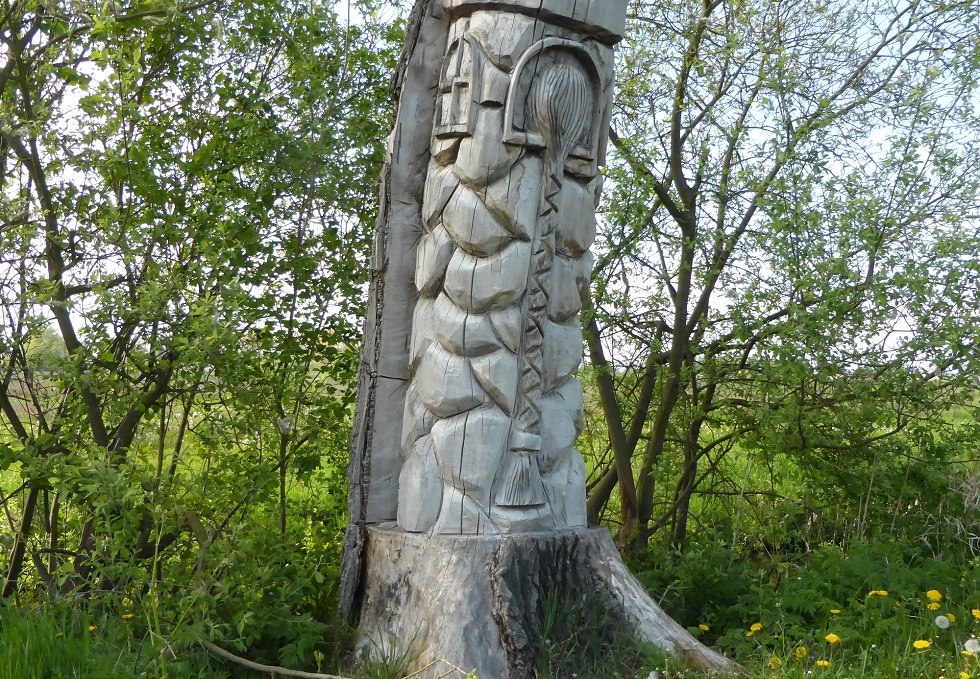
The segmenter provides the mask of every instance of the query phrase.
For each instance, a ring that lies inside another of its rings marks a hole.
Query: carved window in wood
[[[440,95],[436,112],[435,135],[439,138],[468,137],[472,135],[476,120],[477,109],[476,100],[481,90],[482,82],[482,50],[476,38],[469,34],[465,34],[451,45],[445,59],[440,84]]]

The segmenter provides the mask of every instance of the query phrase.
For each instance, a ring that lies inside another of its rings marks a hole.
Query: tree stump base
[[[359,653],[410,659],[411,677],[423,679],[462,677],[473,669],[481,679],[533,679],[534,663],[542,644],[543,604],[550,597],[588,597],[589,602],[600,600],[632,630],[638,640],[654,645],[700,669],[728,673],[738,670],[735,664],[703,645],[662,611],[626,568],[607,530],[597,529],[488,536],[436,536],[409,533],[393,528],[373,527],[368,530],[364,600],[360,624]]]

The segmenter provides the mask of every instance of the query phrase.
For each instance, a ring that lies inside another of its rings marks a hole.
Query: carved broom
[[[536,77],[528,97],[529,119],[544,138],[542,195],[541,208],[533,237],[527,290],[522,303],[524,331],[518,354],[520,377],[519,397],[516,421],[505,462],[502,480],[498,488],[496,502],[501,507],[534,507],[545,504],[545,495],[536,457],[541,448],[541,404],[544,376],[544,332],[550,294],[551,273],[555,251],[555,234],[558,224],[559,200],[566,161],[579,139],[589,118],[589,85],[580,70],[564,63],[555,63]]]

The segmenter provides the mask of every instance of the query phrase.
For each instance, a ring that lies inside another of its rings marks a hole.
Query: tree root
[[[602,581],[610,595],[615,599],[632,626],[638,639],[662,649],[684,661],[695,669],[727,675],[743,673],[742,667],[703,644],[678,623],[666,615],[627,568],[608,533],[602,530],[599,534],[597,551],[592,555],[596,576]]]

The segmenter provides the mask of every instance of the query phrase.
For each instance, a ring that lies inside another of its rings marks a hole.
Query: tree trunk
[[[615,467],[599,485],[587,504],[590,521],[598,518],[600,507],[605,506],[613,489],[618,481],[621,497],[621,535],[625,537],[632,535],[636,527],[638,501],[632,466],[632,458],[635,442],[627,439],[622,412],[617,401],[610,367],[601,344],[598,325],[594,317],[590,321],[587,332],[590,359],[595,370],[598,392],[609,432],[610,445],[614,453]],[[641,401],[637,408],[645,408]]]
[[[0,597],[5,599],[11,597],[16,591],[18,581],[22,572],[27,543],[37,504],[38,496],[40,491],[35,487],[30,487],[24,504],[24,510],[21,524],[14,538],[14,543],[9,560],[8,569]]]
[[[413,678],[462,677],[474,669],[480,678],[533,679],[535,661],[544,641],[543,606],[547,600],[582,601],[608,608],[606,619],[619,620],[618,629],[632,628],[640,641],[668,650],[696,669],[732,673],[737,666],[703,645],[664,613],[626,568],[606,529],[480,537],[430,536],[383,528],[371,528],[367,545],[366,594],[361,616],[361,653],[408,658]]]
[[[409,21],[406,44],[393,87],[398,113],[384,170],[350,466],[350,517],[342,571],[341,608],[361,629],[361,652],[408,660],[415,677],[447,677],[474,669],[486,679],[531,677],[543,636],[542,603],[555,596],[594,597],[637,636],[706,670],[733,670],[736,666],[699,643],[662,612],[627,571],[606,530],[587,527],[584,464],[572,444],[581,427],[582,391],[573,375],[583,355],[579,314],[587,287],[612,91],[612,47],[624,33],[626,0],[417,0]]]

